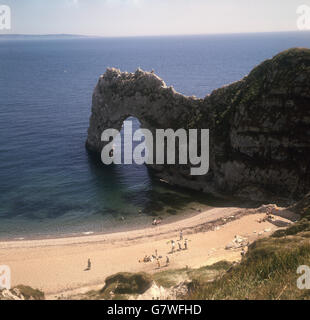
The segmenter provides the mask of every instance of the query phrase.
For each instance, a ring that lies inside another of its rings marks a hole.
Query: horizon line
[[[71,36],[76,37],[111,38],[127,38],[150,37],[164,37],[187,36],[200,36],[223,35],[230,35],[253,34],[265,34],[278,33],[301,32],[303,33],[310,32],[310,30],[282,30],[280,31],[259,31],[241,32],[237,32],[205,33],[182,34],[165,34],[143,35],[117,35],[113,36],[103,35],[79,34],[63,33],[35,33],[6,33],[0,34],[0,36],[31,36],[35,37],[54,36]]]

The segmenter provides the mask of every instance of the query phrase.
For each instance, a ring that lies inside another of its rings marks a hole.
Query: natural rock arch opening
[[[144,138],[142,136],[142,139],[138,141],[134,141],[134,135],[138,130],[142,128],[139,119],[133,116],[129,116],[123,121],[120,131],[119,129],[121,138],[120,145],[117,145],[117,152],[121,152],[122,158],[122,163],[127,163],[127,161],[125,161],[125,157],[132,159],[133,158],[134,150],[136,146],[144,142]],[[124,153],[125,145],[129,140],[131,146],[130,151],[129,149],[130,154],[126,154]],[[127,130],[129,124],[131,130],[129,132],[125,131],[125,124],[126,122],[126,126]],[[145,145],[145,149],[147,150],[147,148]],[[134,165],[134,162],[130,163]],[[141,154],[144,155],[144,152]]]
[[[171,87],[167,87],[163,80],[151,72],[145,72],[139,69],[134,73],[121,72],[113,68],[107,70],[103,76],[101,76],[94,91],[92,101],[92,112],[86,145],[89,150],[99,153],[104,145],[101,140],[101,134],[106,129],[112,128],[119,131],[125,119],[131,116],[140,120],[141,127],[150,130],[153,134],[156,128],[179,128],[179,125],[183,126],[182,122],[186,121],[193,109],[203,99],[189,98],[178,93]]]

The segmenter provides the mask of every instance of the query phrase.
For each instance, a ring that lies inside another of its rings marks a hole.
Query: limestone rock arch
[[[146,72],[139,69],[134,73],[123,72],[114,68],[109,68],[100,78],[94,90],[92,101],[92,112],[86,145],[89,150],[96,152],[101,152],[103,145],[100,138],[103,131],[109,128],[120,130],[124,120],[131,116],[137,118],[140,122],[142,128],[147,128],[153,132],[156,128],[174,128],[183,123],[192,112],[203,100],[192,97],[187,97],[178,93],[171,87],[167,87],[164,81],[152,72]]]
[[[168,165],[160,166],[152,165],[158,176],[170,183],[206,192],[234,195],[250,199],[297,199],[309,192],[310,188],[310,49],[294,48],[283,52],[257,66],[245,77],[239,81],[216,90],[202,99],[188,97],[176,92],[172,87],[167,87],[163,80],[151,72],[146,72],[139,69],[134,73],[122,72],[117,69],[109,69],[101,76],[93,93],[92,111],[86,144],[88,150],[100,153],[102,149],[101,134],[107,128],[120,129],[124,120],[130,115],[139,119],[141,126],[152,131],[156,129],[203,128],[210,129],[210,169],[207,175],[194,177],[189,175],[189,166]]]

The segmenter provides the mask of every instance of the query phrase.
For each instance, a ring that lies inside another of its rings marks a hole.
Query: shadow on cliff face
[[[236,206],[248,208],[258,207],[263,203],[252,201],[241,201],[235,197],[218,198],[212,195],[182,187],[174,186],[161,182],[150,172],[148,174],[148,184],[143,186],[142,189],[136,190],[124,185],[118,166],[123,166],[124,170],[128,171],[132,169],[132,165],[126,165],[126,170],[123,165],[104,165],[96,153],[89,152],[89,161],[90,169],[93,174],[98,194],[101,194],[102,190],[107,188],[107,184],[110,185],[112,190],[116,190],[119,195],[119,203],[117,208],[109,203],[109,199],[102,199],[104,205],[98,210],[103,214],[111,214],[115,216],[132,214],[136,215],[138,210],[144,215],[155,217],[164,217],[177,215],[184,212],[191,213],[198,213],[212,207],[223,207]],[[141,170],[149,171],[143,164]],[[131,212],[127,211],[130,206],[135,209]],[[122,208],[121,203],[128,208]],[[109,197],[109,193],[103,196]]]

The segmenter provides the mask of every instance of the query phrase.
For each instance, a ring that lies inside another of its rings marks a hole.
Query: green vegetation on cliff
[[[220,276],[224,274],[232,265],[230,262],[224,261],[219,262],[209,266],[205,266],[197,269],[186,268],[180,269],[172,269],[156,273],[152,276],[157,285],[163,286],[165,288],[169,288],[175,286],[184,281],[192,281],[193,284],[211,281]]]

